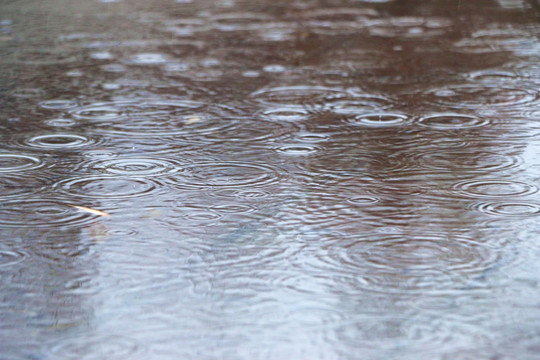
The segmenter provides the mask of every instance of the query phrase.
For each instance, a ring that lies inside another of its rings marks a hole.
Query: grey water
[[[429,359],[540,359],[540,23],[540,3],[536,0],[156,0],[0,0],[0,360],[104,359]]]

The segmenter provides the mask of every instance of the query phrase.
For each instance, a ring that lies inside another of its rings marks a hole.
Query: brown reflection
[[[507,277],[509,252],[524,251],[508,229],[526,224],[525,231],[536,234],[539,208],[535,151],[526,159],[523,154],[537,138],[538,1],[483,0],[307,1],[86,1],[32,0],[0,4],[0,155],[17,155],[0,163],[0,230],[7,266],[0,263],[2,346],[13,358],[41,358],[50,347],[87,328],[97,308],[103,328],[119,335],[133,331],[140,343],[149,356],[182,352],[188,358],[237,354],[239,343],[250,345],[246,356],[253,359],[263,347],[269,356],[283,353],[282,343],[295,344],[295,334],[309,331],[309,355],[321,348],[350,358],[359,342],[376,358],[391,358],[402,349],[412,358],[447,357],[475,344],[456,335],[457,330],[482,338],[484,350],[507,334],[485,319],[496,318],[514,305],[500,303],[498,295],[528,293],[534,286]],[[141,231],[127,233],[105,253],[97,244],[109,242],[111,232],[98,217],[83,217],[65,204],[100,209],[102,200],[109,208],[125,214]],[[200,102],[196,115],[172,104],[176,101]],[[468,328],[467,314],[487,313],[483,322]],[[92,303],[101,279],[104,304]],[[41,147],[29,140],[60,134]],[[61,146],[65,139],[81,139],[80,146]],[[116,174],[105,167],[118,158]],[[89,330],[100,342],[109,335]],[[46,224],[43,218],[76,223]],[[397,346],[390,352],[378,352],[390,343]],[[414,304],[418,300],[432,305],[428,310]],[[119,271],[108,278],[101,270]],[[110,261],[97,265],[100,254]],[[89,348],[89,358],[101,348]],[[295,315],[302,321],[290,326]],[[67,345],[77,355],[79,347]]]

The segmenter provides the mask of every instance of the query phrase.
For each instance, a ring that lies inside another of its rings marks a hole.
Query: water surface
[[[11,359],[532,359],[540,357],[540,246],[536,238],[540,228],[540,130],[539,3],[534,0],[431,1],[427,0],[257,1],[22,0],[0,2],[0,358]]]

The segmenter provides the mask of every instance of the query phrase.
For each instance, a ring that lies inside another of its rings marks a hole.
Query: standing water
[[[540,102],[540,3],[536,0],[279,0],[119,0],[0,0],[0,359],[108,359],[539,359],[540,355]]]

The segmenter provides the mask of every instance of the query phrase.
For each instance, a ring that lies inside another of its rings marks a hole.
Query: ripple
[[[46,92],[42,89],[38,88],[18,88],[13,91],[12,95],[13,97],[26,99],[31,98],[40,98],[44,96]]]
[[[312,86],[306,85],[304,86],[285,86],[261,89],[251,94],[252,98],[259,102],[270,105],[290,105],[294,106],[317,105],[324,105],[353,97],[349,93],[344,90],[319,86]]]
[[[488,107],[509,108],[527,105],[535,105],[538,101],[538,93],[536,89],[528,88],[524,86],[518,87],[513,87],[507,84],[474,84],[457,84],[435,89],[428,90],[424,95],[427,99],[427,101],[438,105],[442,105],[462,109],[482,110]]]
[[[131,158],[118,158],[107,160],[97,164],[93,167],[109,173],[118,175],[147,176],[154,176],[168,174],[172,174],[182,170],[181,166],[175,161],[168,159],[144,157],[135,157]]]
[[[155,193],[158,189],[158,184],[151,179],[134,177],[120,177],[98,176],[90,176],[86,177],[81,177],[64,180],[55,184],[54,187],[64,194],[75,195],[87,198],[112,199],[118,199],[145,196]]]
[[[404,37],[408,38],[429,37],[444,35],[451,27],[452,23],[451,19],[441,18],[417,17],[410,17],[405,16],[401,17],[394,17],[387,20],[375,20],[370,23],[369,30],[371,35],[385,37]]]
[[[79,225],[91,222],[97,218],[97,216],[86,212],[82,212],[73,207],[68,204],[56,201],[44,199],[25,199],[23,200],[10,200],[2,203],[0,207],[0,225],[7,227],[51,227]]]
[[[55,110],[63,110],[73,108],[79,105],[77,103],[76,101],[68,100],[63,100],[57,99],[59,100],[51,100],[43,101],[39,103],[40,106],[46,109]]]
[[[352,98],[350,99],[335,102],[332,106],[332,111],[338,114],[349,115],[353,115],[365,113],[367,111],[379,111],[387,108],[392,105],[392,101],[386,97],[377,94],[357,93],[355,92]]]
[[[348,202],[355,205],[359,205],[361,206],[375,204],[382,200],[378,197],[373,196],[369,195],[358,195],[360,196],[355,196],[347,199],[347,203]]]
[[[157,53],[141,53],[133,55],[127,62],[130,64],[141,65],[159,65],[167,63],[168,61],[167,57],[163,54]]]
[[[309,27],[311,32],[318,34],[331,35],[341,35],[345,34],[356,33],[370,24],[368,20],[371,17],[377,16],[377,12],[373,9],[361,8],[327,8],[325,9],[316,9],[309,11],[303,12],[302,16]]]
[[[300,121],[305,120],[309,118],[310,114],[306,109],[295,107],[277,107],[273,108],[270,108],[262,112],[262,117],[268,120],[273,121]]]
[[[12,266],[25,260],[29,255],[26,253],[19,250],[1,250],[0,248],[0,270],[1,272],[2,268],[6,268]],[[1,207],[0,210],[1,212]]]
[[[27,145],[31,147],[46,149],[55,149],[74,148],[83,147],[95,142],[90,139],[82,135],[68,134],[47,134],[45,135],[40,135],[34,136],[28,139],[23,139],[23,145]]]
[[[76,54],[69,54],[65,49],[52,47],[48,48],[38,48],[26,47],[19,51],[13,56],[11,60],[7,60],[7,62],[29,65],[57,65],[71,63],[77,61],[78,57]]]
[[[399,126],[404,124],[408,122],[409,118],[407,115],[394,113],[373,113],[369,114],[359,115],[351,119],[348,119],[348,123],[355,125],[371,127],[380,127]]]
[[[222,214],[217,214],[212,212],[199,210],[200,211],[190,211],[189,213],[182,216],[182,219],[194,222],[198,222],[202,223],[211,222],[218,220],[222,218]]]
[[[225,121],[225,119],[237,118],[237,111],[233,107],[218,105],[207,105],[203,103],[188,100],[166,101],[140,99],[102,103],[97,103],[72,110],[71,114],[78,119],[91,121],[90,125],[104,132],[123,135],[127,134],[141,136],[191,135],[195,138],[202,134],[212,134],[217,133],[235,125],[234,121]]]
[[[112,334],[101,334],[99,335],[87,334],[83,336],[65,339],[51,348],[52,355],[57,359],[79,359],[83,360],[114,359],[126,359],[141,353],[143,349],[135,340],[128,337],[120,336]]]
[[[240,204],[236,204],[232,203],[234,204],[222,204],[211,206],[209,209],[215,212],[222,214],[239,214],[248,213],[252,212],[256,210],[256,207],[250,205]]]
[[[494,180],[481,180],[465,181],[458,183],[453,186],[454,191],[468,197],[501,197],[524,196],[536,193],[538,191],[538,187],[532,184],[516,181],[492,179]]]
[[[43,166],[43,162],[38,158],[32,156],[19,154],[0,154],[0,173],[20,171],[39,168],[39,167]]]
[[[230,189],[220,189],[212,193],[212,194],[216,196],[230,198],[253,199],[255,200],[270,197],[272,196],[272,193],[267,191],[256,189],[242,189],[238,190]]]
[[[196,164],[192,164],[185,166],[181,176],[173,177],[169,178],[169,182],[173,185],[182,188],[202,188],[225,187],[229,188],[244,187],[258,187],[267,185],[275,182],[279,180],[280,176],[278,169],[271,167],[267,165],[259,164],[235,162],[203,162]]]
[[[476,117],[476,116],[452,113],[438,113],[436,114],[432,114],[422,117],[418,121],[419,125],[435,129],[444,130],[454,130],[474,128],[484,126],[489,124],[489,120]]]
[[[288,145],[283,145],[276,148],[274,150],[279,153],[285,155],[297,156],[313,154],[321,150],[320,147],[301,144],[290,144]]]
[[[467,238],[454,236],[448,237],[438,234],[411,234],[407,235],[374,233],[370,235],[363,235],[355,240],[345,243],[341,241],[337,242],[328,248],[328,255],[320,260],[330,266],[348,273],[355,278],[359,285],[372,290],[379,290],[387,292],[409,292],[433,290],[448,290],[458,288],[469,279],[480,273],[493,264],[497,258],[497,254],[495,250],[484,244],[477,243]]]
[[[518,167],[523,163],[522,157],[515,155],[509,155],[498,153],[483,151],[477,151],[466,149],[446,149],[443,151],[429,152],[419,155],[419,162],[424,166],[433,169],[449,171],[462,171],[484,173],[499,170],[506,170]]]
[[[51,119],[46,121],[46,124],[56,127],[70,127],[75,125],[76,123],[77,122],[72,119],[58,118],[54,118],[56,119]]]
[[[510,217],[520,217],[535,216],[540,214],[540,205],[534,203],[513,201],[511,202],[484,202],[471,205],[471,209],[475,210],[491,215]]]
[[[41,175],[23,176],[16,174],[4,173],[0,173],[0,193],[3,199],[20,198],[26,197],[31,194],[38,193],[46,187],[48,183],[48,179],[47,179]]]
[[[509,27],[507,28],[501,28],[483,29],[475,31],[470,38],[461,39],[453,44],[458,52],[473,53],[492,53],[511,50],[527,54],[536,51],[537,39],[530,34],[514,28]]]
[[[305,131],[297,134],[296,138],[300,141],[305,142],[311,143],[324,142],[328,140],[330,136],[327,134],[320,133],[306,132]]]
[[[264,14],[249,12],[239,12],[237,13],[225,13],[212,16],[211,20],[215,29],[225,32],[258,30],[266,24],[271,18]]]

